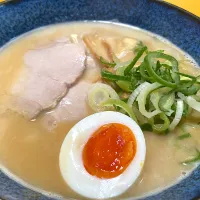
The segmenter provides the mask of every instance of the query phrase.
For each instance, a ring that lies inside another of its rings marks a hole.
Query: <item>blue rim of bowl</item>
[[[200,17],[199,17],[196,15],[182,8],[171,3],[167,2],[163,0],[148,0],[154,2],[155,2],[162,5],[166,6],[166,7],[175,9],[182,12],[182,13],[187,15],[193,18],[193,20],[196,20],[199,24],[200,22]],[[0,2],[0,7],[1,5],[12,4],[16,4],[20,2],[21,1],[23,0],[5,0],[2,2]]]
[[[151,1],[162,5],[169,8],[175,9],[192,18],[200,24],[200,17],[199,17],[196,15],[182,8],[171,3],[167,2],[163,0],[149,0]]]

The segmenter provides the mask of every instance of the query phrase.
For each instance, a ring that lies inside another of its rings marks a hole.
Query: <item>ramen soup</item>
[[[133,27],[120,24],[97,22],[81,22],[55,25],[45,27],[26,34],[12,41],[2,48],[0,55],[0,156],[1,169],[10,177],[17,182],[43,194],[66,198],[82,199],[87,198],[111,198],[116,199],[142,196],[161,191],[184,178],[197,166],[200,159],[200,113],[200,101],[198,76],[200,71],[191,57],[163,38],[143,30]]]

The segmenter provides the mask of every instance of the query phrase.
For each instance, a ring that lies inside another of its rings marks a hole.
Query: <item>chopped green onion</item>
[[[178,74],[175,73],[173,73],[178,71],[178,61],[173,57],[163,53],[157,52],[151,52],[146,55],[144,61],[145,61],[145,65],[146,69],[151,77],[157,82],[167,87],[176,88],[178,83],[180,82],[180,78]],[[157,58],[162,58],[167,60],[171,62],[172,68],[172,75],[171,75],[174,81],[175,82],[171,82],[164,79],[155,72],[153,66],[153,59],[159,59]]]
[[[144,131],[148,131],[152,132],[153,130],[151,124],[147,123],[140,125],[141,129]]]
[[[193,158],[186,160],[182,162],[180,162],[184,165],[191,164],[196,162],[200,162],[200,152],[197,148],[196,150],[196,154]]]
[[[132,69],[139,59],[147,49],[147,47],[145,46],[143,47],[139,50],[137,54],[132,61],[126,68],[124,72],[125,76],[126,74],[127,76]]]
[[[157,72],[162,66],[159,60],[158,60],[156,64],[155,72],[156,71]]]
[[[113,88],[108,85],[101,83],[97,83],[92,86],[92,87],[88,92],[87,98],[89,106],[91,107],[91,109],[97,112],[104,110],[106,109],[101,106],[101,104],[102,102],[106,101],[111,98],[114,99],[119,99],[119,97],[118,95]]]
[[[148,51],[147,53],[155,52],[164,53],[165,50],[157,50],[153,51]]]
[[[186,95],[191,95],[196,94],[200,87],[196,84],[193,83],[196,83],[197,79],[196,77],[186,74],[178,72],[175,72],[180,75],[181,75],[181,80],[177,89],[177,91],[181,92]],[[182,77],[186,77],[186,79],[184,78]]]
[[[129,98],[121,98],[122,101],[126,103],[127,103],[128,99]]]
[[[162,94],[159,92],[159,88],[158,90],[154,90],[150,95],[150,100],[152,103],[155,109],[160,110],[159,106],[159,102]]]
[[[174,72],[180,75],[188,78],[193,79],[196,81],[196,77],[192,76],[193,75],[186,74],[179,72]]]
[[[143,48],[145,47],[145,46],[142,41],[139,41],[134,49],[134,52],[137,53]],[[147,49],[146,52],[148,51]]]
[[[103,57],[100,57],[100,62],[105,65],[109,67],[115,67],[116,63],[114,62],[110,62],[106,61]]]
[[[147,83],[147,85],[140,93],[137,98],[139,109],[139,110],[142,114],[143,115],[148,118],[150,118],[160,113],[161,111],[157,109],[151,112],[149,112],[146,110],[146,106],[147,96],[154,90],[161,87],[162,86],[158,83],[152,83],[154,84]]]
[[[183,100],[179,99],[177,100],[177,104],[175,116],[169,127],[169,130],[173,130],[179,123],[181,120],[183,112],[184,106]]]
[[[200,88],[200,85],[196,84],[193,84],[192,81],[187,81],[186,83],[186,80],[184,85],[183,81],[179,81],[181,82],[179,83],[183,85],[178,85],[178,88],[176,90],[179,92],[183,93],[184,95],[188,95],[187,96],[196,94]]]
[[[119,62],[115,65],[114,70],[118,70],[116,69],[121,68],[125,67],[126,69],[126,66],[130,64],[132,60],[128,60],[130,61],[123,62]]]
[[[126,81],[117,81],[116,84],[123,90],[127,92],[132,92],[131,87],[131,83]],[[124,76],[124,71],[126,67],[125,65],[125,67],[121,67],[117,68],[116,73],[116,75]]]
[[[173,69],[171,68],[173,67],[167,64],[162,64],[160,65],[168,69],[169,70]]]
[[[108,100],[102,103],[101,106],[105,107],[106,106],[112,106],[114,105],[123,109],[133,120],[137,122],[137,120],[131,108],[124,102],[120,100],[112,99],[108,99]]]
[[[192,109],[188,104],[184,102],[184,106],[183,115],[185,117],[189,115],[190,113],[191,115]]]
[[[197,82],[200,83],[200,76],[199,74],[196,78]]]
[[[181,93],[178,93],[178,96],[183,100],[192,108],[195,110],[198,110],[196,111],[200,112],[200,102],[196,101],[193,97],[189,96],[187,97]]]
[[[150,124],[151,124],[154,131],[159,132],[163,132],[167,130],[168,130],[170,123],[169,119],[168,118],[164,113],[162,113],[158,114],[159,115],[153,117],[150,119],[149,120]],[[161,124],[160,122],[158,123],[156,123],[156,117],[159,117],[159,122],[161,119],[164,123]]]
[[[175,94],[173,90],[172,90],[167,94],[162,96],[159,101],[159,108],[164,112],[166,112],[170,110],[175,101]]]
[[[114,81],[123,81],[130,82],[131,81],[131,77],[127,76],[116,75],[111,73],[111,72],[103,70],[102,69],[101,74],[102,78]]]
[[[140,124],[144,124],[148,122],[147,118],[142,115],[136,106],[132,106],[132,109],[139,123]]]
[[[177,138],[177,139],[182,140],[188,138],[192,137],[191,136],[191,134],[189,133],[184,133],[186,134],[179,135]]]
[[[141,91],[149,85],[150,84],[146,82],[142,84],[137,87],[132,93],[129,97],[127,104],[131,107],[139,94],[140,94]]]
[[[146,71],[145,65],[143,62],[139,67],[140,75],[141,73],[142,78],[146,81],[152,82],[153,81],[152,77],[150,77]]]
[[[147,47],[141,42],[139,42],[134,50],[135,56],[134,58],[125,62],[121,62],[115,55],[112,62],[108,62],[100,56],[100,62],[109,67],[113,67],[114,74],[108,71],[102,70],[101,74],[102,78],[106,79],[110,83],[115,84],[114,91],[112,88],[98,87],[88,93],[88,101],[91,108],[97,112],[102,110],[115,109],[120,112],[126,113],[140,124],[144,130],[152,130],[158,132],[168,132],[174,129],[178,125],[182,118],[190,114],[192,109],[196,110],[200,112],[200,96],[197,95],[200,90],[200,76],[197,77],[179,72],[178,61],[172,56],[163,53],[163,50],[152,51],[148,51]],[[126,94],[125,98],[117,96],[115,91],[121,90]],[[179,140],[189,137],[189,134],[184,134],[179,136]],[[146,54],[138,67],[134,67],[144,54]],[[177,99],[178,96],[181,99]]]

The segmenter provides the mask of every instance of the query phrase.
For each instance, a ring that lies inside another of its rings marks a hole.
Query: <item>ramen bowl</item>
[[[67,22],[82,21],[101,21],[104,23],[123,24],[123,26],[131,25],[145,30],[154,33],[167,39],[187,53],[192,56],[200,67],[200,19],[184,11],[170,5],[167,5],[156,1],[138,0],[128,1],[130,0],[123,0],[109,1],[105,0],[97,1],[81,0],[77,1],[67,0],[59,0],[55,1],[47,0],[24,0],[22,1],[12,2],[0,6],[0,46],[2,46],[14,38],[19,36],[34,29],[49,25]],[[161,190],[149,193],[145,196],[138,198],[147,200],[184,199],[188,200],[200,197],[200,166],[198,166],[193,170],[182,180]],[[6,170],[2,170],[0,173],[0,198],[9,200],[16,199],[32,200],[41,199],[39,200],[55,199],[55,196],[47,196],[43,194],[27,188],[26,185],[20,185],[7,176]],[[136,199],[131,197],[128,199]]]

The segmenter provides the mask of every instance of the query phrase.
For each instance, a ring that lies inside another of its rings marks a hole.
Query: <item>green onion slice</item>
[[[120,80],[115,83],[120,87],[120,88],[126,92],[132,92],[131,88],[131,84],[129,80],[129,82],[127,81],[122,81]],[[125,67],[121,67],[117,68],[116,73],[116,75],[123,76],[124,76],[124,71],[126,67],[125,65]]]
[[[141,125],[140,126],[143,131],[148,131],[152,132],[153,130],[151,124],[147,123],[145,123]]]
[[[100,62],[105,65],[109,67],[115,67],[116,63],[114,62],[110,62],[106,61],[103,57],[100,57]]]
[[[139,109],[139,110],[141,113],[143,115],[148,118],[150,118],[160,113],[161,111],[157,109],[151,112],[148,112],[146,109],[147,96],[154,90],[159,88],[162,86],[158,83],[152,83],[154,84],[147,83],[147,85],[140,93],[137,98]]]
[[[134,66],[143,54],[147,49],[147,47],[145,46],[143,47],[139,50],[137,54],[132,61],[126,68],[124,72],[125,75],[128,75],[131,71]]]
[[[116,81],[125,81],[130,82],[131,81],[131,77],[127,76],[116,75],[108,71],[104,70],[102,70],[101,73],[102,78],[109,80]]]
[[[181,120],[183,113],[184,105],[183,100],[179,99],[177,100],[177,104],[175,116],[169,127],[169,130],[173,130],[179,123]]]
[[[176,88],[178,83],[180,82],[180,76],[176,73],[174,73],[178,71],[178,61],[173,57],[169,55],[159,52],[151,52],[147,54],[144,59],[145,63],[146,70],[148,71],[149,75],[150,76],[157,82],[167,87]],[[160,59],[160,58],[168,60],[171,64],[172,68],[170,72],[171,72],[171,76],[174,82],[171,82],[166,80],[156,73],[153,66],[154,66],[153,61],[154,63],[154,59]]]
[[[92,86],[92,87],[88,92],[87,99],[88,103],[92,110],[98,112],[106,109],[101,106],[101,103],[106,101],[111,98],[114,99],[119,99],[119,97],[118,95],[113,88],[108,85],[101,83],[97,83]]]
[[[140,94],[140,92],[148,86],[149,86],[149,83],[147,82],[145,82],[143,83],[136,88],[129,97],[127,104],[131,107],[139,94]]]
[[[193,158],[186,160],[182,162],[180,162],[184,165],[191,164],[196,162],[200,162],[200,152],[197,148],[196,151],[196,156],[193,157]]]
[[[137,122],[137,120],[132,110],[132,108],[131,108],[124,102],[120,100],[114,99],[108,99],[108,100],[102,103],[101,102],[101,106],[105,107],[106,106],[112,106],[114,105],[121,108],[122,109],[136,122]]]
[[[196,111],[200,112],[200,102],[196,101],[196,99],[190,96],[188,96],[188,97],[182,94],[183,93],[178,93],[179,98],[180,98],[186,102],[189,106],[195,110],[198,110]]]
[[[172,105],[175,103],[175,94],[173,90],[172,89],[169,93],[162,96],[159,101],[159,108],[164,112],[169,112],[167,111],[171,110]]]
[[[167,130],[168,130],[170,123],[169,119],[168,118],[164,113],[162,113],[158,114],[159,115],[153,117],[150,119],[149,120],[150,124],[151,124],[154,131],[157,132],[163,132]],[[154,118],[159,117],[159,119],[163,121],[163,123],[158,123],[157,125],[156,120],[156,119]]]
[[[159,89],[154,91],[150,94],[150,100],[152,103],[155,109],[160,110],[159,105],[160,97],[161,99],[162,95],[159,91]]]
[[[139,70],[142,78],[146,81],[153,82],[152,76],[151,78],[146,71],[145,64],[143,63],[139,66]]]
[[[177,139],[182,140],[188,138],[192,137],[191,136],[191,134],[189,133],[184,133],[186,134],[179,135],[177,138]]]
[[[142,115],[136,106],[132,106],[132,109],[140,125],[143,124],[147,123],[148,121],[148,119]]]

